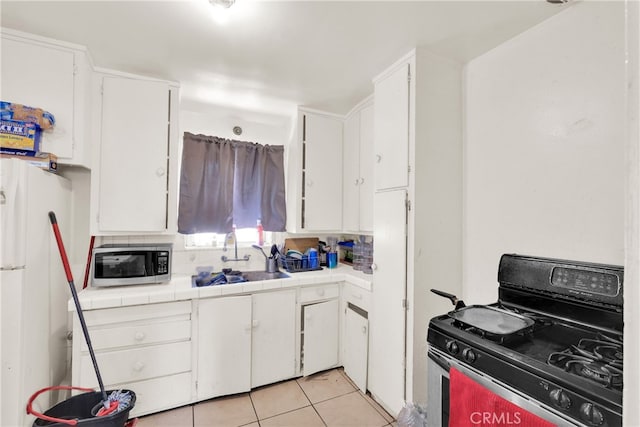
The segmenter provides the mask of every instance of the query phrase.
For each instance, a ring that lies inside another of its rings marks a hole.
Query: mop
[[[107,395],[100,372],[99,371],[95,355],[77,293],[72,274],[58,225],[56,217],[54,212],[49,212],[49,217],[59,250],[66,276],[71,292],[87,346],[89,351],[102,396],[102,401],[92,409],[92,414],[99,416],[103,416],[116,413],[124,409],[129,407],[132,397],[129,392],[118,390]]]

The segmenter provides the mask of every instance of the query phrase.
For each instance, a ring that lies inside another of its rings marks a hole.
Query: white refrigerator
[[[55,211],[63,238],[69,251],[71,207],[71,181],[38,168],[18,159],[0,159],[0,317],[1,321],[0,360],[0,427],[32,426],[33,417],[26,415],[25,409],[29,396],[41,388],[60,384],[66,375],[67,367],[67,303],[70,293],[48,217],[48,211]],[[42,396],[34,407],[43,411],[50,409],[54,395],[50,393]]]

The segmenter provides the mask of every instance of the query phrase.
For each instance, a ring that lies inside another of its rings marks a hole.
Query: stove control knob
[[[446,342],[446,348],[449,353],[454,355],[458,353],[459,351],[459,347],[457,343],[455,341],[451,340]]]
[[[564,391],[560,389],[553,389],[550,394],[550,398],[553,404],[560,408],[565,409],[565,410],[570,408],[572,403],[570,398],[568,394]]]
[[[468,348],[467,348],[463,350],[462,355],[465,360],[470,363],[476,362],[475,361],[477,357],[475,353],[472,349]]]
[[[580,417],[591,426],[601,426],[604,422],[604,416],[600,410],[596,406],[591,403],[583,403],[580,408]]]

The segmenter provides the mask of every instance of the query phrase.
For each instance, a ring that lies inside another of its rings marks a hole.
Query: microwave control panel
[[[168,274],[169,272],[169,252],[163,251],[158,253],[157,258],[157,274],[159,275],[164,274]]]

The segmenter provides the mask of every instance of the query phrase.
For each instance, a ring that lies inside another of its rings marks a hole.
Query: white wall
[[[629,62],[627,79],[630,88],[628,102],[627,165],[628,176],[627,180],[626,241],[625,280],[627,284],[625,291],[625,302],[626,308],[624,313],[625,335],[624,369],[623,424],[629,426],[640,423],[640,407],[637,403],[640,399],[640,369],[637,362],[640,357],[640,340],[637,335],[640,328],[640,312],[629,308],[636,308],[640,303],[640,289],[637,285],[640,281],[640,113],[640,4],[636,1],[627,1],[627,33]]]
[[[466,68],[466,112],[464,160],[464,262],[463,279],[464,297],[467,303],[487,303],[497,300],[497,267],[501,253],[514,253],[617,264],[624,263],[624,187],[625,63],[624,2],[579,2],[557,15],[469,63]]]

